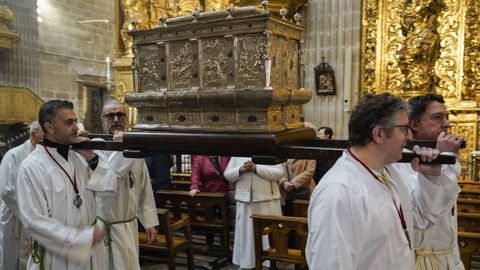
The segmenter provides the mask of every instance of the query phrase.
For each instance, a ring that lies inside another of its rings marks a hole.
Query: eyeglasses
[[[108,119],[110,120],[114,120],[115,118],[115,116],[120,120],[124,118],[125,118],[126,114],[123,112],[118,112],[114,113],[112,112],[110,113],[104,114],[103,117]]]
[[[386,127],[391,128],[396,128],[394,127],[400,128],[401,131],[406,135],[407,135],[409,130],[410,130],[410,126],[407,124],[405,125],[389,125]]]

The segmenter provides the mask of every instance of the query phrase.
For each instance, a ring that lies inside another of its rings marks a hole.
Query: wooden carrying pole
[[[173,154],[195,154],[252,157],[254,162],[264,164],[274,164],[284,162],[287,158],[300,159],[312,159],[333,160],[340,157],[349,144],[347,140],[321,140],[314,138],[303,138],[305,133],[293,130],[286,133],[278,134],[256,133],[248,134],[228,133],[184,132],[161,131],[149,132],[144,131],[138,132],[125,132],[122,142],[113,142],[108,135],[95,135],[91,137],[101,137],[105,141],[91,141],[78,144],[73,147],[77,148],[116,151],[123,151],[125,157],[138,158],[147,156],[157,152],[163,152]],[[442,154],[431,163],[442,164],[454,164],[457,159],[456,155]],[[409,141],[406,148],[411,148],[415,145],[430,147],[435,147],[436,141]],[[404,150],[403,157],[399,162],[409,162],[418,156],[408,150]]]

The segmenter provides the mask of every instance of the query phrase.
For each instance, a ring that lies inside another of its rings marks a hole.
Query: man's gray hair
[[[30,124],[29,131],[30,133],[34,131],[37,132],[41,130],[41,127],[38,121],[34,121]]]

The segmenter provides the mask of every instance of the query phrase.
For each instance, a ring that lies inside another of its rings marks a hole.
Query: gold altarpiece
[[[361,94],[372,93],[391,92],[407,98],[431,92],[443,95],[446,100],[452,133],[463,135],[467,142],[467,148],[461,151],[460,156],[462,167],[462,180],[467,180],[469,173],[469,157],[471,152],[478,149],[478,138],[480,90],[480,50],[478,50],[480,43],[480,0],[402,0],[364,0],[362,4]]]

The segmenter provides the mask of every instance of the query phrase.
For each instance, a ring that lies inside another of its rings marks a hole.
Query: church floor
[[[143,270],[167,270],[168,266],[166,264],[162,264],[144,263],[141,268]],[[277,263],[278,269],[281,270],[293,270],[294,266],[290,264]],[[235,265],[229,264],[231,265],[227,265],[224,267],[220,269],[224,270],[239,270],[240,268]],[[187,268],[182,266],[178,266],[176,270],[186,270]],[[196,268],[199,269],[206,269],[204,268]],[[269,269],[266,267],[264,267],[264,269]]]

